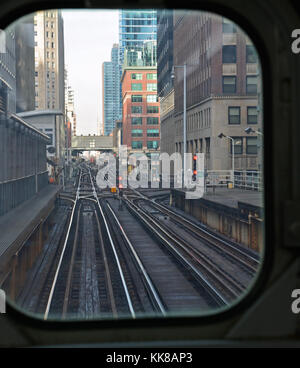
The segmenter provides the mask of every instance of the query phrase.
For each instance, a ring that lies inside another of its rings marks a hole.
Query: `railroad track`
[[[89,169],[82,169],[80,174],[76,193],[65,239],[50,290],[44,315],[44,319],[54,316],[62,318],[84,316],[84,309],[94,312],[94,316],[112,317],[116,318],[129,315],[134,319],[138,313],[144,314],[145,310],[140,301],[139,292],[136,286],[137,278],[141,278],[138,284],[142,285],[149,300],[150,310],[149,305],[146,311],[161,315],[166,315],[163,303],[133,247],[119,223],[117,218],[110,207],[100,204],[92,175]],[[93,257],[84,257],[83,252],[96,252],[96,264],[89,263],[86,273],[90,273],[89,277],[82,274],[82,259],[89,259]],[[90,300],[82,291],[81,283],[85,283],[87,292],[97,295]],[[130,254],[131,263],[125,258],[123,245]],[[83,227],[84,220],[89,221],[89,226]]]
[[[169,251],[183,266],[205,290],[205,291],[212,299],[216,305],[223,306],[228,304],[239,295],[241,287],[227,275],[219,270],[208,260],[196,251],[177,234],[166,229],[154,218],[136,205],[131,200],[125,199],[125,202],[131,213],[139,219],[164,245]]]
[[[252,276],[257,273],[258,268],[260,264],[259,256],[252,253],[252,252],[237,244],[223,239],[214,234],[206,229],[203,228],[165,206],[156,202],[155,200],[147,198],[137,191],[134,191],[142,200],[148,203],[148,205],[165,215],[169,216],[172,221],[182,228],[188,229],[189,231],[195,238],[205,242],[209,246],[223,253],[227,257],[240,265]],[[136,199],[136,201],[140,201],[140,199]]]

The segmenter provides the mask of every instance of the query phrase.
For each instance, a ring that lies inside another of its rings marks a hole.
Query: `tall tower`
[[[63,19],[60,10],[50,10],[48,11],[40,11],[35,14],[34,19],[35,45],[35,108],[40,110],[51,109],[60,110],[65,113],[64,65],[64,46],[63,23]]]
[[[111,51],[111,62],[104,62],[102,65],[102,89],[103,107],[102,109],[103,113],[104,135],[108,135],[111,133],[115,126],[116,121],[120,119],[122,114],[121,103],[120,78],[120,66],[118,61],[119,49],[119,44],[114,44]]]
[[[139,9],[125,10],[121,9],[119,15],[119,46],[120,44],[119,61],[120,65],[123,65],[125,49],[133,51],[139,51],[144,50],[145,44],[148,41],[156,41],[157,29],[157,11],[153,9]]]

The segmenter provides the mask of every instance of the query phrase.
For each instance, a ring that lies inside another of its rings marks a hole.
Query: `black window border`
[[[8,319],[12,319],[14,324],[18,323],[20,328],[36,329],[40,334],[49,331],[62,331],[62,333],[69,333],[69,331],[77,331],[97,330],[102,333],[104,328],[135,328],[147,327],[151,328],[158,327],[193,327],[210,324],[219,322],[223,323],[226,318],[240,317],[242,313],[249,309],[263,293],[271,275],[275,253],[273,246],[264,247],[264,253],[262,269],[258,274],[254,284],[242,299],[227,309],[218,311],[211,315],[206,314],[202,316],[172,317],[164,318],[160,317],[152,318],[117,320],[90,320],[66,321],[56,320],[46,321],[23,310],[8,300],[6,307]],[[194,2],[187,4],[185,8],[211,12],[228,17],[243,29],[251,38],[257,49],[261,65],[264,90],[264,99],[263,103],[264,121],[266,122],[265,116],[272,120],[273,114],[272,110],[273,106],[272,98],[274,94],[273,90],[274,84],[270,68],[271,58],[266,43],[255,27],[254,21],[250,22],[241,11],[244,5],[228,7],[225,0],[223,4],[206,2],[197,7]],[[13,9],[0,11],[0,23],[3,29],[22,16],[32,12],[56,7],[62,9],[74,9],[74,4],[63,2],[40,1],[33,4],[28,0],[22,0],[23,4],[19,4]],[[264,165],[264,190],[265,213],[272,213],[275,204],[273,203],[274,193],[272,165]],[[272,162],[273,147],[272,134],[263,136],[264,144],[264,162]],[[265,221],[265,231],[264,236],[265,244],[271,244],[275,237],[271,227],[274,223],[273,216],[266,216]],[[149,3],[145,3],[146,7],[153,6]],[[82,340],[87,341],[85,333]],[[154,338],[154,342],[161,339]],[[121,8],[123,3],[119,3]],[[53,341],[50,336],[49,340]]]

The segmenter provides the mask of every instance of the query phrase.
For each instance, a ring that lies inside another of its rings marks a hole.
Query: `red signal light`
[[[197,174],[197,170],[194,170],[193,173],[195,176]]]
[[[197,160],[197,155],[194,155],[193,158],[195,160]]]

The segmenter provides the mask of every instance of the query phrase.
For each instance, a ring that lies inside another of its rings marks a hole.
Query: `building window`
[[[257,124],[258,114],[256,105],[255,107],[247,107],[247,124]]]
[[[156,80],[157,78],[157,74],[155,73],[147,73],[147,80]]]
[[[147,148],[150,149],[157,149],[159,146],[159,142],[157,141],[147,141]]]
[[[131,86],[131,90],[136,91],[141,91],[142,89],[142,83],[132,83]]]
[[[249,154],[257,154],[257,137],[247,137],[246,140],[246,153]]]
[[[153,95],[147,95],[147,102],[149,103],[153,103],[158,102],[157,97],[157,95],[155,94],[151,94]]]
[[[136,80],[142,80],[142,74],[140,73],[132,73],[131,75],[131,79]]]
[[[240,124],[240,107],[228,107],[228,123],[231,124]]]
[[[131,136],[134,137],[142,137],[143,135],[143,130],[141,129],[133,129],[131,132]]]
[[[159,107],[157,106],[147,106],[147,113],[158,113],[159,111]]]
[[[143,145],[143,142],[141,141],[132,141],[132,145],[131,143],[132,149],[142,149]]]
[[[246,45],[246,62],[249,63],[257,63],[257,59],[258,59],[256,51],[254,46],[252,45]]]
[[[147,83],[147,91],[157,91],[157,83]]]
[[[141,114],[142,112],[142,106],[132,106],[131,109],[131,113],[137,114]]]
[[[55,46],[54,42],[51,42],[51,47],[54,48]]]
[[[147,137],[159,137],[159,129],[147,129]]]
[[[230,93],[228,94],[236,93],[236,77],[234,76],[223,76],[223,93]]]
[[[236,46],[234,45],[227,45],[222,47],[222,62],[225,63],[236,63]]]
[[[134,125],[142,125],[142,117],[135,117],[131,119],[131,124]]]
[[[223,34],[224,33],[236,33],[236,26],[229,20],[225,18],[223,18],[222,27]]]
[[[134,102],[142,102],[142,95],[132,95],[131,97],[131,101]]]
[[[38,77],[38,71],[35,71],[35,76]]]
[[[205,138],[206,152],[206,154],[210,154],[210,138]]]
[[[157,117],[147,117],[147,125],[158,125],[159,123],[159,118]]]
[[[234,140],[234,152],[235,156],[237,154],[242,154],[243,152],[242,137],[235,137]],[[232,155],[232,142],[230,139],[230,152]]]
[[[246,79],[246,93],[249,94],[257,94],[257,77],[255,76],[247,76]]]
[[[50,142],[49,145],[52,145],[53,143],[53,134],[46,133],[49,138],[50,138]]]

